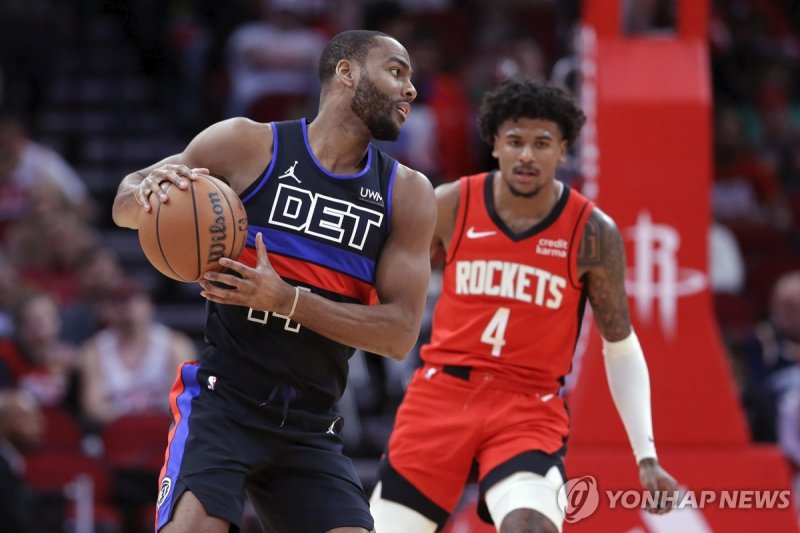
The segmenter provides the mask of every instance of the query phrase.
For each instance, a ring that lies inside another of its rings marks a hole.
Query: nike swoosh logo
[[[475,239],[492,236],[496,234],[496,231],[487,231],[477,232],[474,227],[470,227],[466,233],[467,238],[471,239]]]

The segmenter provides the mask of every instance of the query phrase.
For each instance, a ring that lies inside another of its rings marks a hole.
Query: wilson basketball
[[[170,183],[165,191],[170,198],[165,205],[153,198],[151,211],[141,210],[139,221],[139,241],[146,257],[159,272],[175,280],[186,282],[195,282],[200,280],[205,272],[211,270],[221,270],[218,260],[222,257],[237,259],[246,241],[248,224],[246,211],[240,199],[232,189],[220,180],[210,176],[204,176],[196,180],[189,180],[189,187],[183,190]]]

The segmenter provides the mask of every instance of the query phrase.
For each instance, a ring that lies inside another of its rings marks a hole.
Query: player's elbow
[[[124,203],[118,195],[114,201],[112,208],[112,221],[119,227],[124,228],[137,229],[138,225],[138,221],[136,217],[132,216],[124,207]]]
[[[397,334],[387,343],[383,355],[395,361],[401,361],[405,359],[415,346],[418,336],[419,328],[409,327],[404,328],[396,328]]]

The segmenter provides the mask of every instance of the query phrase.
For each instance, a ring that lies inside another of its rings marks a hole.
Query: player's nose
[[[417,91],[415,87],[411,81],[408,81],[405,86],[403,92],[404,95],[407,99],[410,102],[414,101],[417,96]]]
[[[535,152],[532,146],[528,144],[524,144],[520,152],[519,156],[519,160],[523,162],[531,162],[535,161],[536,157],[535,156]]]

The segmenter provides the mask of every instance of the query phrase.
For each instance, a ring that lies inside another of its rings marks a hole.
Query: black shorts
[[[187,363],[180,367],[170,398],[173,417],[165,463],[159,481],[156,527],[159,531],[170,519],[176,503],[184,491],[190,491],[199,499],[208,514],[229,521],[232,531],[239,530],[246,491],[264,528],[273,533],[323,533],[336,527],[361,527],[371,531],[373,523],[367,498],[350,459],[343,455],[342,420],[330,406],[320,409],[295,389],[265,382],[259,377],[261,395],[220,373],[197,364]]]

